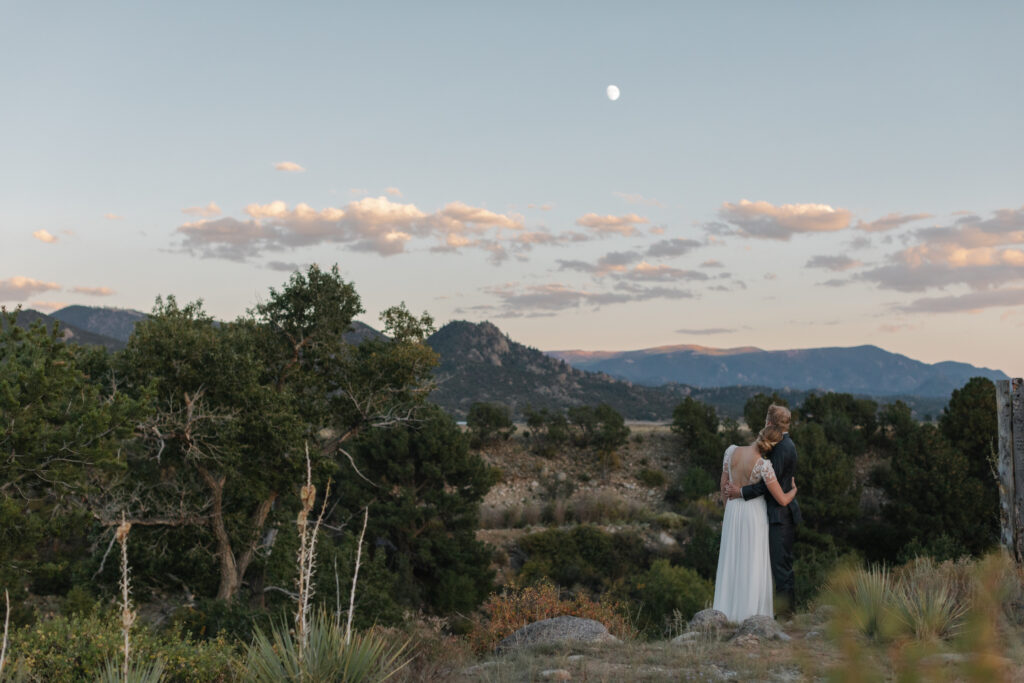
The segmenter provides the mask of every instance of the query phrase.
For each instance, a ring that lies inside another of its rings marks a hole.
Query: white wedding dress
[[[740,622],[751,616],[762,615],[773,617],[773,592],[768,539],[768,525],[765,496],[746,501],[741,497],[729,500],[725,508],[715,586],[713,608],[724,613],[731,622]],[[723,463],[723,472],[728,473],[729,481],[740,487],[763,480],[772,482],[776,477],[770,461],[759,457],[745,481],[732,469],[731,456],[737,447],[733,445],[726,450]]]

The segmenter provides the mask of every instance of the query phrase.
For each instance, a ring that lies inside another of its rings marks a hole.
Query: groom
[[[793,568],[793,548],[796,526],[802,519],[797,501],[793,500],[788,506],[780,506],[772,496],[766,496],[766,508],[769,524],[769,549],[776,594],[789,604],[780,604],[777,613],[791,613],[795,608],[795,590]],[[797,464],[797,452],[788,432],[791,420],[791,412],[784,406],[773,404],[769,407],[765,425],[772,425],[784,432],[783,439],[767,454],[783,492],[791,490]],[[742,495],[745,501],[767,494],[767,485],[762,481],[739,488],[731,483],[726,483],[725,494],[728,498],[736,498]]]

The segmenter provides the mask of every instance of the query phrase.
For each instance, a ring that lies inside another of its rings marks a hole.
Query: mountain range
[[[938,414],[952,391],[974,376],[1005,380],[1005,373],[954,361],[928,364],[872,346],[766,351],[753,347],[722,349],[697,346],[672,346],[630,351],[543,351],[515,342],[490,322],[451,321],[426,340],[441,358],[435,376],[438,385],[431,398],[457,417],[464,417],[474,402],[485,401],[507,404],[518,417],[527,406],[552,408],[605,402],[630,419],[665,420],[686,395],[714,406],[723,415],[739,417],[744,401],[755,393],[777,391],[794,405],[811,391],[838,391],[885,400],[905,400],[920,416]],[[71,306],[47,315],[31,310],[20,311],[18,325],[27,325],[36,320],[61,323],[66,340],[114,349],[124,348],[136,323],[147,315],[130,309]],[[369,325],[357,321],[345,336],[350,343],[384,336]]]
[[[601,372],[642,385],[658,386],[674,382],[683,382],[698,387],[741,385],[760,385],[806,390],[819,390],[885,396],[908,395],[930,397],[945,397],[976,375],[994,380],[1007,378],[1004,372],[951,361],[929,364],[873,346],[839,347],[768,351],[752,347],[720,349],[689,345],[618,352],[596,351],[548,351],[550,356],[563,360],[580,369]]]

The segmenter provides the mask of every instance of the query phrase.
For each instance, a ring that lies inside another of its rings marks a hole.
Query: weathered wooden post
[[[1011,380],[1000,380],[996,382],[996,400],[998,419],[998,465],[1001,521],[1001,543],[1018,563],[1024,563],[1024,379],[1015,378]]]

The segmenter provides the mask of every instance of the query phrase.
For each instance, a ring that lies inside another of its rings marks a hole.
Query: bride
[[[730,621],[739,622],[753,615],[773,616],[773,591],[768,540],[768,523],[765,498],[761,496],[747,501],[741,497],[726,501],[715,586],[713,608],[725,614]],[[766,425],[752,445],[739,447],[732,444],[725,452],[723,463],[722,489],[727,482],[742,486],[764,480],[770,493],[780,505],[788,505],[797,493],[796,482],[788,493],[783,493],[770,461],[764,457],[783,437],[782,431],[771,425]]]

